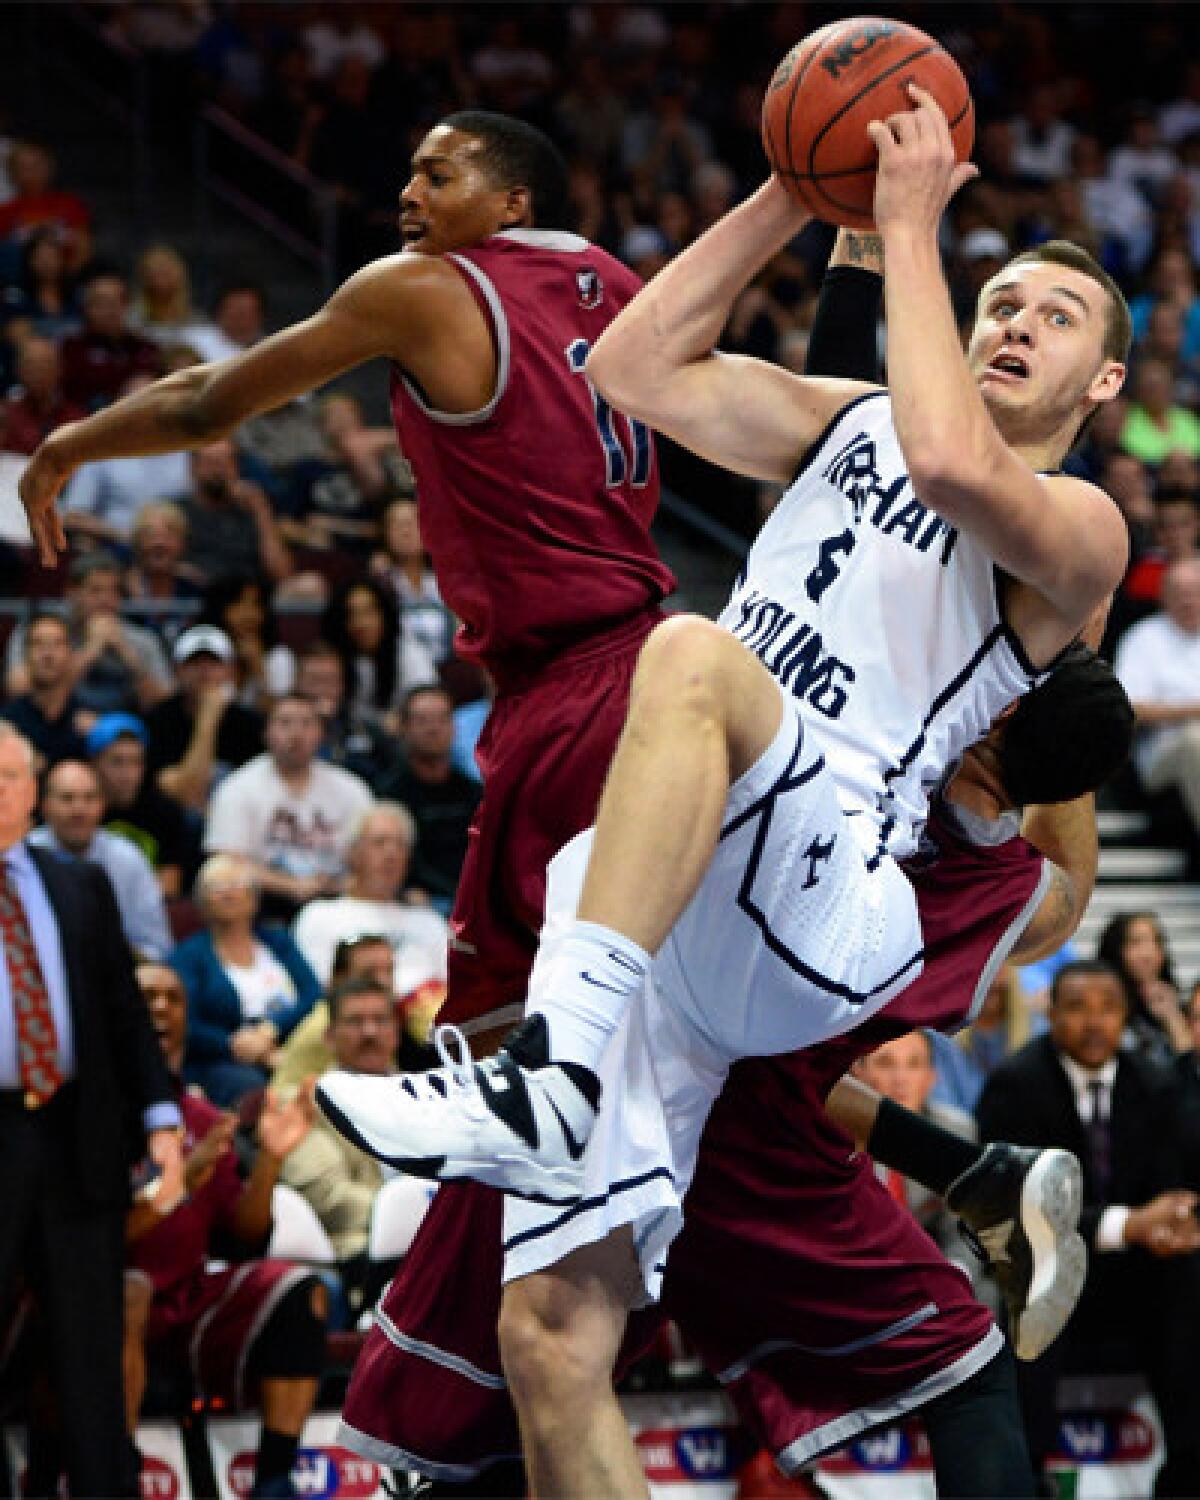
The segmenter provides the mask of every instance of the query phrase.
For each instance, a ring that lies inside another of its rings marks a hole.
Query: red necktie
[[[28,1108],[38,1108],[52,1097],[62,1082],[57,1053],[57,1037],[48,994],[26,914],[7,863],[0,865],[0,936],[8,969],[15,1022],[20,1082]]]

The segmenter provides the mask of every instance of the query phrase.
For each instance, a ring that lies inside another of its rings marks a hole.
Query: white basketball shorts
[[[647,1300],[657,1299],[667,1248],[682,1224],[682,1207],[707,1115],[733,1062],[743,1056],[787,1053],[851,1030],[919,976],[923,941],[909,879],[889,858],[867,870],[877,831],[867,818],[843,814],[834,782],[787,696],[781,728],[761,758],[730,789],[722,835],[702,884],[654,961],[649,980],[629,1006],[601,1061],[602,1102],[586,1154],[584,1196],[567,1209],[508,1198],[505,1210],[505,1280],[550,1267],[570,1252],[631,1224]],[[549,866],[544,944],[574,916],[592,838],[590,830],[568,843]]]

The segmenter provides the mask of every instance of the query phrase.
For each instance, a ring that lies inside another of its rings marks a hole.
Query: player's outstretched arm
[[[447,318],[459,305],[461,278],[434,258],[396,255],[376,262],[353,275],[317,313],[231,358],[178,371],[86,418],[55,430],[35,452],[20,482],[20,493],[43,563],[50,566],[67,541],[54,502],[71,473],[84,463],[117,457],[154,454],[199,446],[227,434],[249,417],[275,408],[369,359],[386,355],[405,363],[405,355],[445,336]]]
[[[912,85],[913,109],[868,127],[879,152],[875,213],[884,243],[888,370],[895,425],[915,491],[944,519],[974,535],[1004,570],[1032,587],[1063,620],[1067,639],[1123,575],[1127,554],[1127,533],[1115,505],[1096,487],[1068,477],[1038,478],[1033,463],[1007,446],[986,409],[962,351],[937,247],[937,228],[948,200],[976,169],[957,164],[946,118],[930,95]],[[1112,365],[1113,395],[1119,387],[1122,368]],[[1057,467],[1061,451],[1036,467]]]
[[[799,458],[839,408],[865,388],[846,382],[809,380],[760,361],[718,352],[714,348],[736,299],[755,274],[800,231],[809,217],[773,178],[656,275],[605,331],[588,358],[587,373],[613,407],[644,421],[705,458],[750,477],[785,483],[794,473]]]

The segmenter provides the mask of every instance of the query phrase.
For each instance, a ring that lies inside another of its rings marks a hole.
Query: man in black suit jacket
[[[1168,1458],[1156,1483],[1156,1495],[1200,1495],[1200,1385],[1195,1378],[1195,1342],[1200,1323],[1200,1230],[1195,1213],[1197,1194],[1187,1189],[1178,1151],[1178,1093],[1174,1075],[1120,1049],[1127,1005],[1119,978],[1106,964],[1088,961],[1068,965],[1059,972],[1052,991],[1049,1034],[1033,1040],[992,1073],[976,1112],[983,1139],[1058,1146],[1075,1152],[1083,1166],[1084,1202],[1079,1228],[1090,1248],[1089,1274],[1080,1303],[1058,1342],[1040,1359],[1019,1369],[1031,1449],[1037,1463],[1049,1453],[1055,1433],[1055,1385],[1065,1369],[1102,1369],[1115,1355],[1144,1372],[1162,1416]]]
[[[125,1433],[121,1369],[123,1229],[133,1163],[147,1151],[161,1170],[155,1202],[167,1210],[183,1196],[178,1105],[132,968],[111,886],[97,866],[28,847],[25,841],[37,795],[32,746],[10,726],[0,723],[0,869],[6,910],[18,915],[0,923],[4,954],[0,969],[0,1309],[11,1304],[21,1279],[32,1293],[46,1330],[45,1349],[62,1437],[60,1460],[74,1497],[137,1495],[136,1472]],[[27,1030],[18,1025],[13,991],[28,995],[30,941],[38,987],[49,1012],[50,1086],[30,1071]]]

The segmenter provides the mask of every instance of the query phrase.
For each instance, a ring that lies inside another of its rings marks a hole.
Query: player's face
[[[1110,400],[1120,391],[1125,367],[1105,356],[1103,348],[1108,304],[1105,288],[1076,270],[1052,263],[1024,262],[1004,267],[982,290],[967,359],[983,397],[1002,432],[1009,438],[1047,436],[1073,419],[1081,420],[1092,403]]]
[[[413,157],[411,178],[401,192],[399,226],[404,249],[434,254],[477,244],[500,230],[527,223],[528,194],[524,190],[500,188],[486,174],[481,159],[481,144],[475,137],[442,125],[430,131]]]

